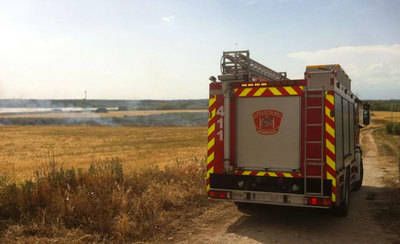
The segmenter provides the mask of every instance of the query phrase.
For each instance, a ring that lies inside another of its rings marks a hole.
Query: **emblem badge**
[[[279,111],[275,110],[270,109],[272,110],[260,110],[253,113],[253,119],[255,124],[256,130],[259,134],[265,135],[269,135],[276,134],[279,130],[283,115],[284,114]]]

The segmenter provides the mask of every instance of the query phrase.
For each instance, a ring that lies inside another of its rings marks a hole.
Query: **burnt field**
[[[99,242],[106,241],[118,242],[167,239],[170,231],[179,227],[180,222],[197,215],[208,205],[205,192],[203,163],[205,156],[207,110],[168,110],[138,110],[93,112],[89,111],[77,112],[14,113],[0,115],[0,133],[2,137],[0,146],[0,242]]]
[[[34,114],[12,114],[0,116],[0,125],[80,125],[84,124],[89,125],[108,125],[113,126],[122,125],[145,126],[206,126],[208,114],[205,110],[199,110],[195,111],[180,111],[158,112],[144,114],[128,112],[115,112],[99,113],[91,112],[73,113],[72,117],[69,112]]]
[[[14,126],[0,126],[1,141],[0,148],[0,242],[79,242],[124,242],[165,239],[187,219],[199,215],[208,204],[204,184],[206,144],[207,127],[154,127],[69,125],[65,126]]]
[[[183,109],[187,110],[194,109],[203,109],[207,108],[207,99],[173,100],[132,100],[92,99],[18,99],[0,99],[0,108],[49,108],[72,107],[79,107],[88,108],[92,107],[97,108],[103,107],[104,108],[110,107],[121,108],[128,110],[162,110]]]

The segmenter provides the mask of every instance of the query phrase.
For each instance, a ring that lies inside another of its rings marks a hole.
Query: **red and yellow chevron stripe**
[[[216,115],[216,96],[214,95],[209,98],[209,104],[208,108],[209,108],[208,130],[208,142],[207,149],[208,147],[207,156],[207,162],[206,183],[206,188],[207,192],[209,191],[210,187],[210,174],[214,173],[215,150],[216,130],[216,120],[214,119]]]
[[[336,202],[336,166],[335,159],[336,161],[335,146],[335,119],[332,115],[332,111],[334,111],[334,93],[331,91],[325,93],[325,129],[326,161],[326,178],[332,181],[332,193],[331,198],[332,202]]]
[[[239,97],[259,97],[280,96],[298,96],[303,94],[303,92],[304,86],[276,86],[270,87],[264,86],[260,86],[258,87],[245,87],[235,88],[234,90],[234,94]]]
[[[263,171],[245,170],[243,171],[238,171],[237,170],[236,175],[242,175],[261,176],[276,177],[289,178],[298,178],[302,176],[300,172],[279,172]]]

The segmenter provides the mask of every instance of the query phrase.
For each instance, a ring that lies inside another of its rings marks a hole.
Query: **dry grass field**
[[[206,144],[206,127],[167,127],[83,126],[0,126],[0,242],[45,243],[57,241],[65,243],[108,242],[129,242],[134,241],[164,239],[177,227],[182,219],[198,215],[208,204],[204,184]]]
[[[53,158],[66,168],[74,167],[87,168],[90,163],[100,160],[115,158],[119,158],[123,163],[125,171],[129,171],[151,165],[157,165],[164,166],[179,161],[185,161],[195,158],[204,158],[206,153],[206,127],[139,127],[119,126],[115,127],[105,126],[83,126],[0,126],[0,169],[2,173],[10,174],[18,181],[31,177],[35,169]]]
[[[381,111],[380,111],[372,111],[371,114],[372,114],[372,118],[374,121],[381,122],[400,122],[400,112]]]
[[[10,175],[18,181],[32,177],[34,169],[54,158],[57,162],[67,168],[74,167],[87,168],[90,163],[100,160],[118,158],[123,162],[125,170],[129,171],[151,165],[164,166],[179,161],[184,161],[195,158],[205,158],[206,128],[202,127],[142,127],[120,126],[113,127],[107,126],[68,125],[64,126],[56,125],[54,126],[0,126],[0,134],[2,138],[0,142],[0,169],[2,173]],[[400,112],[394,112],[372,111],[373,120],[377,122],[400,121]],[[102,114],[98,116],[121,116],[128,112],[113,112],[106,114]],[[145,115],[157,113],[160,111],[136,111],[135,115]],[[64,116],[70,116],[69,113],[60,113]],[[61,116],[59,113],[53,116]],[[36,116],[45,116],[39,114]],[[52,116],[52,114],[45,115]]]

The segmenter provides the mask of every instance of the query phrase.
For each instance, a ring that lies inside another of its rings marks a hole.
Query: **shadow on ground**
[[[379,239],[377,235],[382,231],[377,228],[377,222],[384,227],[382,229],[393,234],[398,232],[400,228],[400,209],[398,199],[392,199],[393,193],[399,192],[399,188],[380,188],[368,186],[364,186],[359,192],[352,192],[350,211],[348,217],[337,217],[333,215],[331,211],[324,209],[298,208],[279,206],[259,206],[253,211],[251,215],[244,215],[240,218],[228,228],[228,232],[261,242],[279,242],[286,243],[294,241],[298,238],[302,240],[309,240],[312,242],[337,242],[344,241],[367,242]],[[392,242],[400,239],[394,235],[388,242]],[[336,238],[331,238],[333,234]]]

